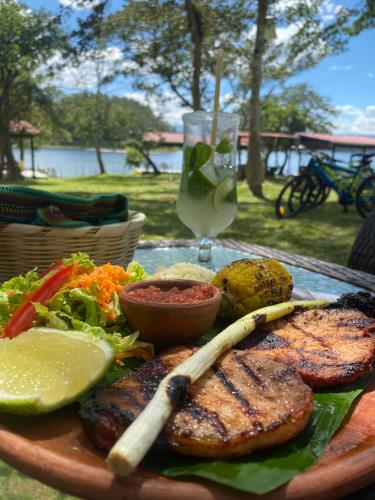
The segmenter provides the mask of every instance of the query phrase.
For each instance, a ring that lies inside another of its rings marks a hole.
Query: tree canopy
[[[232,103],[248,98],[251,86],[251,65],[254,42],[257,1],[253,0],[184,0],[159,2],[155,0],[128,0],[120,11],[110,15],[106,20],[107,32],[121,40],[125,59],[132,63],[131,70],[139,88],[162,94],[168,89],[178,97],[182,105],[196,109],[212,109],[213,76],[215,63],[215,48],[224,48],[224,77],[233,89]],[[263,93],[272,92],[274,88],[301,71],[314,66],[323,58],[344,50],[351,35],[350,29],[354,13],[353,9],[337,8],[333,19],[324,15],[324,0],[297,0],[293,2],[277,1],[269,3],[269,14],[276,20],[277,38],[268,42],[263,60]]]
[[[43,103],[43,92],[39,84],[39,78],[34,71],[41,66],[65,40],[59,28],[59,19],[43,11],[32,11],[22,4],[14,0],[5,1],[0,1],[0,150],[2,158],[6,159],[9,172],[12,177],[18,177],[19,173],[13,156],[9,134],[9,125],[11,120],[24,116],[36,102]]]
[[[168,125],[155,115],[149,107],[131,99],[100,95],[101,104],[105,110],[105,117],[101,124],[100,137],[101,147],[124,148],[129,140],[135,140],[142,141],[144,132],[156,130],[169,130]],[[56,103],[56,108],[59,119],[59,130],[55,141],[60,137],[60,144],[72,145],[84,147],[94,147],[97,131],[93,129],[98,125],[93,116],[96,112],[96,94],[87,92],[60,96]]]
[[[56,142],[96,147],[100,157],[100,147],[123,147],[129,139],[139,145],[144,131],[169,127],[147,107],[128,99],[109,96],[109,86],[116,76],[131,76],[134,87],[168,99],[172,94],[185,107],[195,109],[211,109],[214,87],[215,49],[222,48],[224,52],[224,82],[230,90],[221,103],[221,109],[240,108],[244,118],[242,125],[248,127],[249,101],[254,74],[253,68],[258,0],[126,0],[116,13],[110,0],[75,0],[91,9],[83,11],[69,25],[62,25],[71,9],[64,7],[56,17],[43,10],[31,10],[17,0],[0,1],[0,151],[13,175],[17,173],[9,137],[9,121],[18,118],[34,118],[45,130],[44,137]],[[277,39],[265,41],[260,92],[263,130],[293,132],[297,130],[330,131],[333,110],[328,101],[306,84],[287,86],[288,79],[315,65],[325,57],[345,50],[350,37],[375,24],[374,0],[359,0],[355,8],[335,7],[335,16],[327,15],[325,0],[266,0],[268,13],[276,23]],[[75,63],[78,68],[83,61],[91,61],[96,69],[96,84],[74,95],[65,95],[47,86],[47,66],[52,56],[62,65]],[[110,69],[107,48],[116,49],[122,59],[114,61]],[[48,105],[48,114],[43,112]]]
[[[330,133],[332,130],[332,119],[336,113],[335,109],[330,103],[329,99],[316,93],[310,85],[306,84],[300,84],[284,87],[277,93],[270,94],[263,99],[261,107],[261,122],[263,131],[274,131],[290,133],[305,131]],[[247,105],[245,104],[238,110],[241,116],[241,127],[246,130],[249,126]]]
[[[202,0],[198,1],[186,0],[167,0],[160,2],[153,0],[128,0],[122,10],[108,18],[109,31],[122,41],[125,57],[134,63],[132,74],[136,77],[139,88],[164,93],[163,85],[176,95],[183,105],[195,109],[211,108],[213,87],[209,85],[210,76],[214,73],[216,49],[221,47],[225,48],[225,74],[229,75],[239,46],[243,37],[254,17],[254,0]]]

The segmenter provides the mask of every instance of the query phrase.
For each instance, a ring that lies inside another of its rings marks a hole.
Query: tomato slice
[[[31,295],[29,299],[20,306],[15,312],[12,317],[5,326],[3,330],[3,336],[11,338],[15,337],[29,328],[36,315],[34,303],[40,303],[45,306],[53,296],[69,279],[73,270],[74,265],[64,265],[64,267],[59,269],[49,278]]]
[[[63,261],[59,261],[51,265],[47,268],[40,274],[40,278],[42,278],[52,271],[56,271],[63,268],[67,267],[66,264],[65,265]]]

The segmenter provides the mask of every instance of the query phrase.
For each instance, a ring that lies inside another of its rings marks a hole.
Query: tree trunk
[[[261,155],[261,138],[260,133],[261,129],[260,106],[260,91],[262,76],[262,58],[265,47],[265,35],[266,19],[269,0],[258,0],[257,26],[256,37],[251,70],[252,72],[252,91],[250,101],[250,124],[248,154],[248,160],[246,168],[246,178],[249,188],[255,196],[262,197],[262,184],[265,178],[264,167]]]
[[[17,163],[14,157],[12,147],[11,140],[9,132],[9,128],[1,127],[0,131],[1,141],[1,147],[3,159],[5,162],[7,170],[7,178],[12,181],[18,181],[22,179],[21,172]]]
[[[202,25],[202,20],[201,15],[193,0],[185,0],[185,6],[188,17],[188,22],[191,33],[191,37],[194,48],[193,59],[193,70],[192,93],[193,110],[195,111],[201,110],[201,94],[200,87],[201,65],[201,58],[203,34]]]
[[[2,139],[1,135],[1,131],[0,134],[0,178],[2,178],[4,173],[5,167],[5,153]]]
[[[96,155],[100,171],[99,174],[105,174],[106,172],[104,163],[102,157],[100,146],[96,145],[95,147]]]
[[[10,106],[10,91],[12,83],[12,73],[5,74],[5,80],[0,99],[0,146],[2,154],[2,160],[5,164],[7,169],[7,178],[12,181],[18,181],[22,179],[21,172],[15,159],[13,154],[11,137],[10,136],[10,123],[11,119]]]
[[[144,148],[137,147],[138,150],[146,160],[151,166],[153,170],[155,175],[160,175],[161,173],[157,166],[153,161],[147,152],[142,149]]]

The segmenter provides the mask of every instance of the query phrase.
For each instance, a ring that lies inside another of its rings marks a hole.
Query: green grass
[[[351,246],[363,220],[352,206],[346,214],[338,203],[336,195],[332,193],[324,205],[290,219],[280,220],[276,218],[274,210],[275,200],[285,181],[277,179],[265,183],[264,188],[265,200],[258,199],[251,194],[245,182],[238,183],[239,207],[236,219],[230,227],[218,236],[222,238],[233,238],[247,242],[260,244],[345,265],[348,258]],[[160,176],[146,174],[141,176],[129,175],[109,175],[90,177],[68,178],[27,181],[26,185],[43,189],[84,195],[108,192],[120,192],[128,195],[130,207],[145,213],[147,217],[142,239],[185,238],[193,237],[192,233],[178,219],[175,208],[179,178],[178,174],[164,174]]]
[[[251,195],[245,183],[240,183],[238,187],[239,203],[238,213],[235,222],[219,237],[234,238],[251,243],[257,243],[342,264],[346,264],[351,246],[362,222],[361,218],[352,206],[346,214],[336,200],[336,196],[332,194],[323,206],[300,215],[293,219],[280,220],[276,218],[274,211],[275,200],[285,181],[279,180],[266,181],[264,188],[266,200],[260,200]],[[164,175],[159,176],[147,175],[138,176],[112,175],[89,177],[27,181],[24,185],[56,192],[73,193],[83,195],[110,192],[120,192],[128,196],[130,208],[144,212],[147,216],[142,239],[183,238],[191,238],[192,234],[179,220],[176,214],[175,205],[178,188],[179,175]],[[53,500],[68,499],[69,497],[25,476],[0,462],[0,490],[2,498],[27,500],[46,499]]]

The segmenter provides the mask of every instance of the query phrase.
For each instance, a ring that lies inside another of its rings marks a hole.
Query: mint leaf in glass
[[[212,150],[211,146],[202,142],[197,142],[192,149],[190,159],[190,168],[193,170],[197,170],[201,168],[208,161],[212,154]]]
[[[216,153],[223,154],[227,154],[231,153],[233,149],[233,145],[228,138],[223,138],[220,142],[216,147]]]

